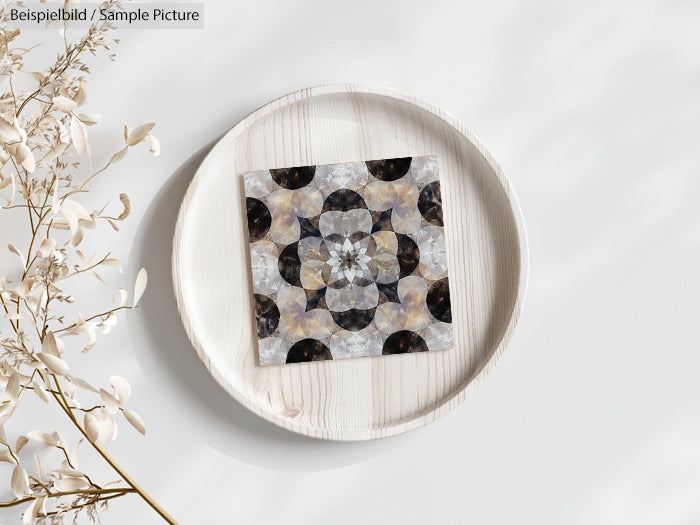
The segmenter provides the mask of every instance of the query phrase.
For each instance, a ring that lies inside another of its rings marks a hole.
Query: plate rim
[[[180,205],[174,230],[171,259],[173,285],[178,312],[188,337],[198,357],[215,380],[238,402],[253,413],[278,426],[299,434],[321,439],[340,441],[360,441],[383,438],[403,433],[422,426],[449,412],[464,401],[488,376],[501,358],[511,340],[518,323],[527,292],[529,271],[529,245],[520,204],[511,183],[498,163],[475,133],[454,116],[436,105],[398,89],[362,83],[333,83],[304,88],[279,97],[260,106],[239,121],[214,144],[200,164],[190,182]],[[386,427],[363,429],[322,429],[291,421],[255,403],[236,387],[212,364],[189,319],[187,306],[180,283],[180,261],[185,219],[190,203],[204,175],[204,168],[218,149],[219,144],[240,134],[253,122],[289,104],[314,97],[339,94],[379,95],[415,106],[433,115],[453,128],[477,149],[494,173],[505,194],[513,215],[519,253],[519,272],[517,278],[517,291],[510,318],[492,354],[475,376],[462,387],[430,409]]]

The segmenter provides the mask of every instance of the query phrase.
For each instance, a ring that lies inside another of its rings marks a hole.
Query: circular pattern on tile
[[[398,158],[373,161],[367,161],[366,164],[371,175],[380,180],[385,181],[393,181],[401,178],[407,173],[410,167],[412,159],[411,157],[407,157],[403,158]]]
[[[286,363],[298,363],[302,362],[326,360],[333,358],[329,348],[321,341],[311,338],[307,338],[294,343],[290,348],[287,355]]]
[[[246,213],[248,225],[249,238],[250,242],[255,242],[264,238],[267,234],[270,228],[272,221],[272,217],[266,205],[261,200],[247,196],[246,201]]]
[[[291,190],[299,189],[308,185],[313,180],[316,167],[314,166],[305,166],[303,167],[298,167],[275,169],[270,169],[269,172],[272,178],[280,187]]]
[[[440,186],[438,181],[436,181],[428,184],[421,190],[418,201],[418,209],[425,220],[429,223],[436,226],[443,226],[443,221],[442,202]]]
[[[448,323],[452,323],[452,318],[450,294],[448,282],[448,278],[443,278],[433,283],[429,286],[426,298],[426,304],[429,311],[437,320]]]
[[[397,354],[419,352],[428,351],[427,345],[423,338],[418,333],[408,330],[402,330],[392,333],[385,341],[383,347],[382,354],[386,355],[391,354]]]
[[[255,310],[257,334],[260,340],[273,334],[277,328],[280,320],[280,312],[274,300],[267,296],[260,294],[254,294]]]

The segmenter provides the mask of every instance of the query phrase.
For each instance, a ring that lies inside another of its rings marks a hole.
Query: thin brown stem
[[[57,498],[74,495],[89,495],[93,494],[97,495],[104,494],[111,494],[136,492],[136,489],[122,488],[118,488],[116,489],[82,489],[70,491],[55,492],[51,492],[45,497],[50,498]],[[0,502],[0,508],[7,508],[29,502],[43,496],[33,496],[28,496],[7,502]]]
[[[121,477],[125,482],[137,492],[146,503],[150,506],[168,523],[172,525],[177,525],[176,521],[118,464],[99,444],[91,440],[82,424],[77,420],[70,407],[61,388],[59,378],[53,374],[50,374],[54,381],[58,394],[55,396],[61,407],[66,413],[76,427],[84,436],[90,444],[103,458]]]
[[[129,306],[119,306],[121,307],[116,307],[112,309],[89,317],[83,320],[86,322],[105,316],[120,310],[127,309],[133,309],[138,307],[136,305],[135,307]],[[78,323],[74,323],[70,325],[60,329],[54,330],[54,333],[58,333],[70,330],[78,326]]]

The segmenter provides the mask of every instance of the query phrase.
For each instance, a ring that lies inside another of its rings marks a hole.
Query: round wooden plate
[[[215,145],[198,170],[182,203],[174,235],[173,268],[174,287],[180,313],[195,350],[217,381],[237,400],[258,415],[289,430],[314,437],[339,440],[364,440],[394,435],[428,423],[457,406],[492,367],[512,336],[524,297],[527,277],[527,244],[521,212],[511,186],[498,165],[478,139],[464,125],[437,107],[395,90],[353,84],[307,88],[271,102],[244,118]],[[251,288],[242,173],[251,170],[423,155],[438,154],[442,189],[450,279],[455,345],[453,350],[267,366],[257,366],[255,320],[251,305]]]

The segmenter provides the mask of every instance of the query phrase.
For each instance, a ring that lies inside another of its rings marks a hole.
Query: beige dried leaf
[[[14,293],[18,296],[26,299],[33,289],[36,282],[35,277],[28,277],[22,280],[14,291]]]
[[[44,353],[43,352],[36,355],[52,373],[63,376],[68,372],[69,368],[66,362],[60,358],[53,355]]]
[[[128,150],[128,146],[127,146],[122,149],[111,156],[110,163],[116,163],[123,159],[126,154]]]
[[[18,130],[15,126],[4,119],[5,118],[0,117],[0,142],[11,144],[11,143],[20,142],[22,139],[21,135]]]
[[[133,146],[143,141],[153,128],[155,125],[155,123],[148,123],[137,127],[131,132],[128,135],[126,142],[128,146]]]
[[[139,432],[144,435],[146,434],[145,426],[143,421],[137,413],[131,410],[124,410],[123,412],[124,416],[129,423]]]
[[[70,114],[77,106],[76,102],[66,97],[62,96],[54,96],[53,99],[53,105],[59,110],[65,113]]]
[[[78,377],[72,376],[67,377],[73,384],[82,389],[88,391],[95,393],[99,393],[99,390],[86,381]]]
[[[114,375],[109,378],[109,385],[113,388],[114,392],[114,396],[118,401],[120,405],[122,405],[127,402],[130,397],[131,393],[131,387],[128,381],[124,378],[120,376]]]
[[[73,101],[77,104],[75,105],[80,106],[86,102],[87,96],[87,88],[86,83],[83,79],[80,84],[78,89],[73,97]]]
[[[34,156],[30,148],[27,144],[23,143],[17,146],[13,155],[16,161],[21,164],[24,169],[31,174],[35,170],[36,164]]]
[[[129,196],[122,192],[119,197],[124,209],[121,213],[117,218],[117,220],[121,221],[127,218],[130,213],[131,208]]]
[[[161,151],[160,143],[158,139],[149,133],[146,138],[150,145],[149,152],[154,157],[159,155]]]
[[[124,123],[123,134],[125,143],[128,143],[128,138],[131,133],[131,127],[126,123]]]
[[[75,116],[71,116],[71,135],[74,147],[79,154],[84,154],[88,151],[89,147],[87,135],[87,127]]]
[[[14,458],[7,449],[3,449],[1,450],[0,451],[0,462],[10,463],[8,464],[16,465],[17,463]]]
[[[8,244],[8,250],[12,253],[18,256],[22,262],[24,267],[24,258],[21,252],[12,244]]]
[[[105,390],[101,388],[99,391],[101,399],[104,404],[106,409],[109,413],[114,414],[119,411],[120,403],[118,399],[113,396]]]
[[[80,489],[88,485],[89,484],[85,478],[73,477],[66,477],[56,480],[54,483],[55,488],[59,491],[64,492],[72,491]]]
[[[52,355],[56,357],[60,357],[61,352],[60,352],[57,340],[54,333],[50,331],[48,331],[45,336],[42,345],[42,351],[43,353]]]
[[[80,225],[80,221],[91,221],[91,216],[83,206],[76,201],[71,199],[65,199],[60,205],[58,211],[65,219],[71,232],[75,235]]]
[[[127,290],[119,286],[118,290],[120,295],[120,301],[119,306],[123,306],[127,304],[128,298],[128,294]]]
[[[12,415],[16,409],[18,403],[10,402],[0,406],[0,426],[4,424]]]
[[[122,266],[119,260],[115,258],[109,258],[104,260],[101,264],[109,266],[115,268],[121,273],[123,272],[122,267]]]
[[[23,515],[22,521],[24,525],[29,525],[33,524],[38,517],[44,512],[44,507],[47,496],[40,496],[32,501],[30,505],[25,511]]]
[[[32,383],[33,391],[40,400],[48,405],[51,404],[51,396],[44,386],[35,381]]]
[[[26,495],[30,494],[29,481],[28,476],[25,470],[18,464],[14,469],[12,473],[10,487],[12,491],[17,498],[21,498]]]
[[[90,413],[86,413],[84,417],[84,426],[87,436],[90,441],[94,443],[98,441],[100,437],[99,426],[97,419]]]
[[[74,235],[71,237],[70,244],[71,246],[75,247],[79,246],[83,239],[83,234],[84,236],[83,230],[82,228],[78,228]]]
[[[6,389],[6,393],[11,401],[15,401],[19,396],[21,389],[21,378],[19,372],[15,371],[10,376],[7,382]]]
[[[17,439],[15,443],[15,451],[18,455],[20,453],[24,446],[28,443],[29,439],[24,435],[20,435]]]
[[[54,472],[63,476],[70,477],[85,477],[85,474],[82,472],[73,468],[67,467],[62,467],[64,468],[55,469]]]
[[[44,238],[41,242],[38,251],[37,249],[37,254],[42,258],[48,258],[51,254],[51,252],[55,249],[56,245],[56,240],[48,238]]]
[[[48,151],[40,161],[40,163],[44,165],[48,165],[54,160],[58,157],[64,152],[68,145],[68,143],[59,142],[58,144]]]
[[[90,126],[98,124],[101,120],[102,116],[98,114],[91,114],[79,113],[78,117],[85,125]]]
[[[118,434],[118,428],[111,414],[105,409],[99,409],[94,411],[95,416],[98,422],[100,436],[101,440],[105,443],[115,440]]]
[[[145,268],[141,268],[137,275],[133,297],[133,303],[134,308],[137,305],[145,290],[147,285],[147,272]]]
[[[30,439],[39,443],[49,446],[56,446],[57,442],[51,435],[43,432],[33,430],[26,433],[26,436]]]

